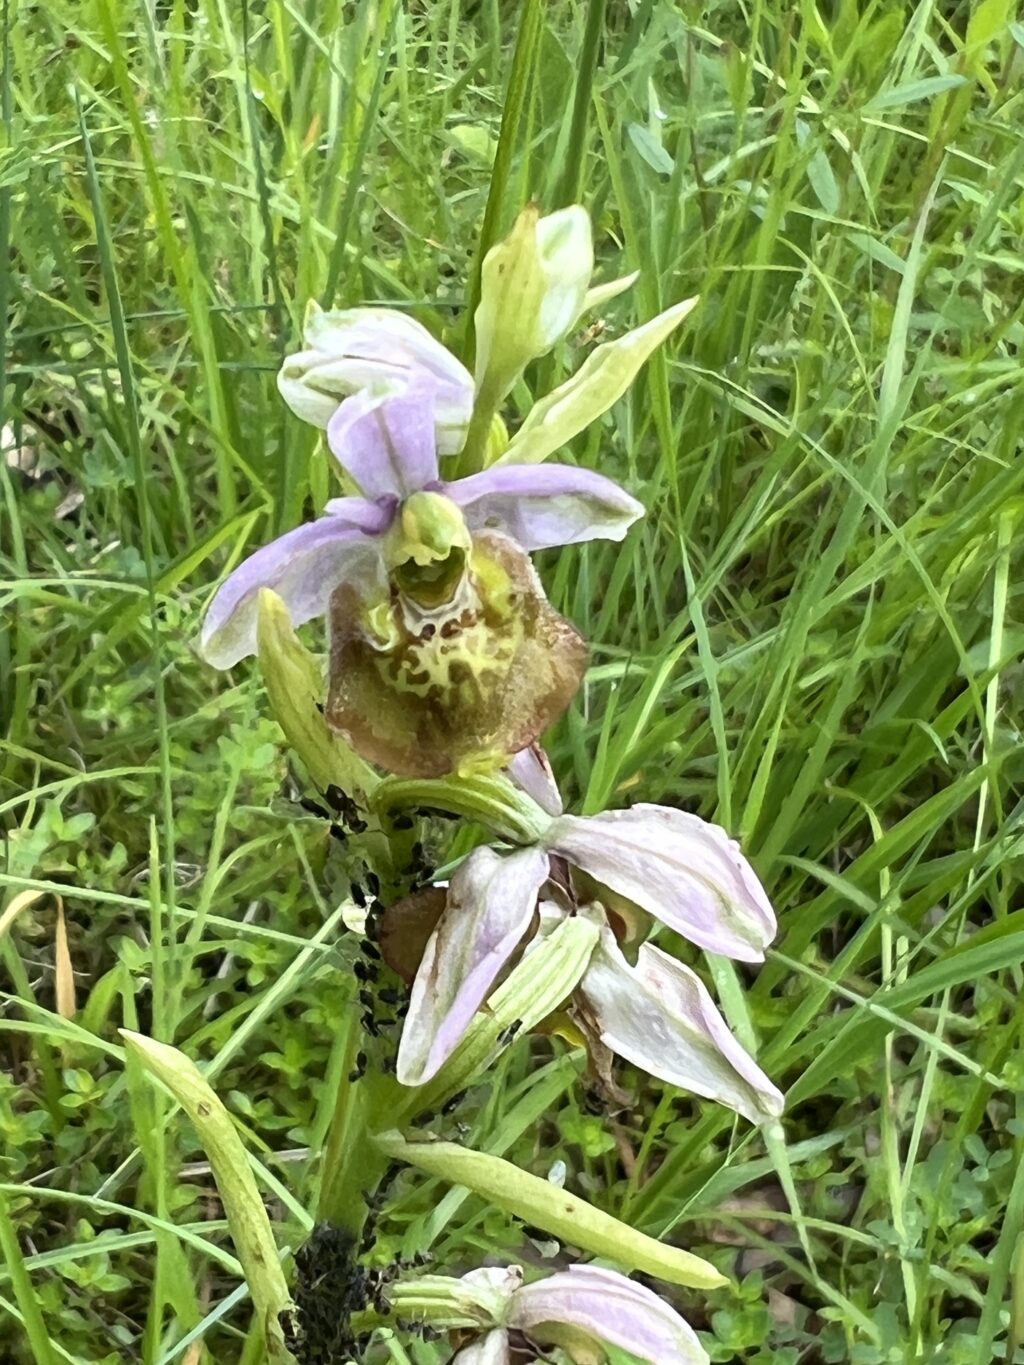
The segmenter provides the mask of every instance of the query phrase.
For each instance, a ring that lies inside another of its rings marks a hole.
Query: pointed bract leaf
[[[610,930],[605,929],[580,986],[600,1030],[601,1040],[606,1046],[647,1073],[676,1086],[728,1106],[757,1125],[781,1114],[784,1101],[780,1092],[730,1032],[697,974],[651,944],[640,947],[636,968],[630,966],[619,949]]]
[[[454,873],[450,881],[446,908],[427,945],[413,985],[397,1058],[397,1076],[402,1085],[417,1086],[432,1078],[455,1048],[504,967],[522,939],[535,912],[539,890],[548,875],[548,854],[537,848],[525,848],[504,857],[485,847],[475,850]]]
[[[135,1057],[150,1076],[156,1078],[167,1088],[191,1119],[211,1166],[229,1228],[255,1306],[266,1331],[267,1359],[276,1362],[292,1361],[292,1355],[286,1350],[278,1319],[290,1301],[287,1285],[269,1220],[244,1147],[228,1110],[192,1061],[175,1048],[127,1030],[120,1030],[129,1054]]]
[[[374,1139],[387,1156],[407,1163],[454,1184],[464,1185],[487,1201],[551,1233],[556,1238],[668,1282],[699,1288],[716,1288],[728,1283],[712,1264],[681,1249],[658,1242],[566,1190],[554,1188],[548,1180],[532,1175],[507,1160],[444,1141],[408,1141],[395,1131],[380,1134]]]
[[[632,808],[585,818],[566,815],[555,821],[544,840],[547,846],[615,892],[627,898],[700,947],[741,961],[760,961],[777,930],[776,917],[757,876],[737,845],[721,828],[674,808],[639,803]]]
[[[269,588],[259,590],[257,636],[260,669],[271,707],[288,741],[303,760],[317,788],[322,791],[334,785],[349,793],[369,794],[380,779],[340,738],[329,731],[323,716],[324,684],[321,665],[299,640],[293,628],[285,603]]]
[[[697,303],[696,297],[682,302],[621,337],[597,346],[570,379],[536,403],[498,461],[498,465],[536,463],[544,460],[605,412],[624,394],[647,358],[685,318]]]

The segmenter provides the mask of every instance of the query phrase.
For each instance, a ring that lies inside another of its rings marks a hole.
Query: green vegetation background
[[[574,810],[649,798],[714,817],[743,839],[781,914],[778,950],[744,984],[711,964],[730,1019],[790,1096],[783,1153],[719,1110],[627,1073],[637,1106],[614,1116],[588,1113],[575,1058],[558,1044],[520,1040],[460,1113],[468,1141],[543,1174],[560,1158],[574,1187],[639,1227],[707,1254],[741,1280],[741,1296],[677,1302],[703,1330],[714,1360],[785,1364],[1024,1360],[1014,1254],[1024,1226],[1020,674],[1021,361],[1024,34],[1009,4],[837,0],[817,6],[608,0],[582,172],[603,277],[643,272],[604,319],[611,333],[697,291],[701,308],[612,416],[578,440],[571,456],[624,479],[650,512],[624,546],[587,546],[542,560],[552,598],[594,641],[592,672],[552,749]],[[250,668],[216,676],[190,649],[205,600],[228,564],[321,505],[329,477],[315,434],[287,415],[273,381],[306,302],[403,304],[457,346],[519,16],[517,3],[311,0],[9,0],[0,161],[4,424],[0,484],[0,893],[20,908],[2,930],[0,1126],[0,1359],[15,1361],[242,1361],[248,1317],[203,1156],[170,1104],[122,1062],[116,1027],[141,1025],[205,1062],[259,1158],[284,1245],[302,1241],[309,1149],[322,1141],[353,1010],[329,835],[296,805],[285,753]],[[523,199],[552,204],[565,174],[586,7],[548,0],[501,210],[503,230]],[[384,1249],[426,1247],[453,1271],[494,1252],[539,1259],[523,1232],[462,1193],[398,1181]],[[62,891],[77,1002],[73,1020],[57,1010],[59,925],[53,889]],[[527,378],[547,388],[595,343],[582,333]],[[394,1360],[436,1361],[438,1348],[412,1344]],[[42,1310],[20,1325],[29,1284]],[[208,1328],[209,1355],[182,1342]]]

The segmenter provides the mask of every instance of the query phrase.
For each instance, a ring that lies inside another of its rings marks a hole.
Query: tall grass
[[[571,1054],[523,1039],[468,1104],[469,1141],[543,1173],[560,1157],[589,1196],[642,1228],[716,1256],[740,1275],[742,1294],[689,1305],[717,1361],[1022,1361],[1022,976],[1019,512],[1023,506],[1022,73],[1024,34],[1007,2],[680,7],[665,0],[533,3],[526,69],[511,62],[522,7],[491,0],[244,0],[57,0],[43,7],[11,0],[6,14],[0,240],[6,247],[0,524],[0,810],[6,835],[0,884],[8,906],[28,890],[65,895],[80,1008],[72,1020],[55,1009],[53,900],[28,898],[0,935],[7,1070],[0,1082],[4,1272],[0,1290],[0,1355],[24,1361],[253,1361],[255,1346],[216,1202],[185,1125],[121,1055],[116,1027],[144,1028],[208,1065],[247,1135],[288,1245],[297,1246],[351,1026],[346,948],[323,827],[294,806],[283,749],[249,669],[214,678],[189,647],[212,585],[248,549],[321,506],[330,489],[323,451],[277,400],[273,376],[307,301],[399,304],[460,346],[481,227],[498,234],[527,197],[552,206],[578,189],[596,221],[602,278],[642,271],[603,319],[611,332],[698,291],[703,299],[684,332],[574,455],[622,477],[651,510],[623,546],[584,546],[543,564],[552,598],[595,642],[586,688],[552,745],[573,808],[589,812],[628,797],[675,803],[717,819],[742,838],[781,911],[782,938],[743,996],[725,963],[712,969],[730,1020],[788,1092],[785,1145],[772,1149],[718,1112],[630,1073],[636,1108],[612,1119],[587,1113]],[[459,1191],[397,1185],[386,1237],[456,1267],[498,1247],[536,1258],[522,1231]],[[594,341],[583,333],[527,379],[550,386]],[[509,73],[520,108],[514,141],[498,136]]]

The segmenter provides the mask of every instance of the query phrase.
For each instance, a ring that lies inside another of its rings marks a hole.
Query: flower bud
[[[509,236],[489,251],[483,263],[481,297],[475,316],[477,350],[475,375],[477,391],[496,407],[531,360],[547,353],[571,328],[583,310],[594,265],[590,220],[586,210],[577,204],[542,218],[533,204],[523,210]]]

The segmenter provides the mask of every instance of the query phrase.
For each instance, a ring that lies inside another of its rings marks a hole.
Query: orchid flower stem
[[[467,477],[484,469],[488,463],[487,452],[494,418],[498,411],[502,395],[493,391],[493,387],[485,382],[477,392],[464,446],[460,454],[456,457],[455,478]]]
[[[323,1177],[317,1207],[317,1220],[346,1230],[357,1239],[361,1234],[368,1215],[368,1199],[378,1184],[387,1165],[370,1139],[375,1126],[372,1117],[374,1111],[371,1076],[350,1083],[347,1068],[340,1078],[324,1159]],[[347,1065],[353,1065],[360,1040],[358,1032],[353,1030]]]

